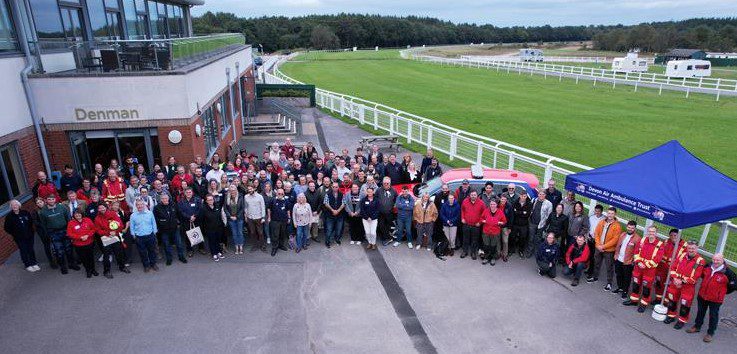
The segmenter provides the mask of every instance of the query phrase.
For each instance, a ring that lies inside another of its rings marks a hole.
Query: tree
[[[312,48],[319,49],[332,49],[340,47],[340,41],[336,34],[329,28],[322,25],[318,25],[312,29],[310,37],[310,43]]]

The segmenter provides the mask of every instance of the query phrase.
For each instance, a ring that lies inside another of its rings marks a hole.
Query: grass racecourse
[[[558,78],[476,69],[440,66],[400,59],[396,50],[329,53],[308,53],[282,66],[283,73],[304,82],[313,83],[321,88],[374,101],[432,119],[445,124],[594,167],[605,165],[633,156],[675,138],[698,156],[732,178],[737,178],[737,137],[737,98],[724,96],[717,103],[713,95],[692,94],[688,99],[683,92],[663,91],[662,97],[654,90],[640,88],[635,93],[632,86],[599,83],[594,87],[591,81],[564,79],[559,83]]]

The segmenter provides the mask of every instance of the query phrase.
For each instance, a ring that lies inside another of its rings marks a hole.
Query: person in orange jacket
[[[73,218],[67,223],[67,235],[70,239],[73,246],[78,256],[86,271],[87,278],[100,275],[95,268],[93,252],[93,243],[96,231],[94,223],[88,218],[83,216],[83,211],[76,208],[73,212]]]
[[[631,306],[638,305],[638,312],[643,313],[650,302],[651,296],[651,288],[655,277],[655,273],[658,265],[663,256],[662,243],[657,237],[657,229],[654,225],[647,228],[647,235],[636,244],[635,249],[634,263],[635,267],[633,271],[632,280],[632,291],[630,295],[630,299],[622,303],[625,305]]]
[[[635,266],[634,262],[634,258],[636,254],[635,249],[642,237],[636,231],[637,224],[634,220],[630,220],[627,224],[626,231],[620,234],[614,256],[617,287],[613,292],[621,294],[622,299],[629,299],[629,290],[633,271]]]
[[[610,291],[614,276],[614,255],[619,236],[622,232],[622,228],[617,218],[617,209],[611,206],[607,211],[607,215],[605,219],[599,222],[594,231],[595,246],[594,267],[593,276],[587,279],[588,284],[598,281],[602,263],[606,263],[606,270],[607,282],[603,290]]]
[[[671,266],[670,271],[670,281],[663,304],[668,308],[667,318],[664,322],[668,324],[678,320],[673,329],[679,330],[688,322],[691,304],[695,294],[695,285],[701,275],[706,262],[698,253],[698,244],[694,241],[688,241],[686,248],[686,253],[682,254]],[[680,304],[680,310],[676,311]]]
[[[657,268],[655,280],[655,292],[656,298],[654,303],[658,304],[662,302],[662,297],[665,290],[665,283],[668,276],[676,240],[679,233],[678,229],[671,229],[669,232],[669,239],[663,243],[663,257]],[[678,244],[678,250],[675,257],[676,261],[686,251],[685,242],[682,238]]]

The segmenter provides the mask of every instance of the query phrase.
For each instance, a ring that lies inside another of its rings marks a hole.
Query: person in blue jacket
[[[200,223],[195,218],[199,213],[202,206],[202,202],[200,198],[194,195],[194,191],[191,187],[187,187],[184,191],[184,193],[177,204],[181,230],[181,235],[186,235],[186,232]],[[187,247],[188,257],[192,257],[195,252],[189,242],[189,239],[185,237]],[[204,243],[200,243],[198,246],[198,250],[200,254],[206,254],[204,247]]]
[[[549,232],[546,237],[546,242],[542,243],[539,248],[536,255],[536,259],[538,267],[538,273],[542,276],[547,276],[551,278],[556,278],[556,262],[559,257],[559,248],[555,237],[555,233]]]
[[[458,225],[460,224],[461,210],[460,202],[458,202],[453,194],[449,194],[447,198],[447,202],[442,204],[440,209],[439,216],[443,226],[443,231],[447,238],[450,246],[450,256],[453,256],[454,252],[453,245],[455,245]]]
[[[409,187],[406,185],[402,187],[402,192],[396,199],[394,206],[397,210],[396,227],[394,236],[395,240],[393,246],[396,247],[400,245],[404,235],[406,232],[408,244],[409,249],[413,248],[412,239],[413,241],[412,232],[412,222],[415,200],[409,192]]]

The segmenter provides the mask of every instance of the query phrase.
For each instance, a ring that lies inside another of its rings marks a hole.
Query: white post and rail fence
[[[330,112],[382,131],[398,136],[410,143],[415,143],[429,147],[435,151],[447,155],[450,160],[473,164],[480,164],[489,168],[510,169],[535,174],[542,183],[552,178],[562,183],[568,174],[591,169],[591,167],[532,150],[492,138],[460,130],[433,120],[374,102],[352,96],[316,88],[316,105]],[[698,241],[703,254],[710,256],[716,253],[723,253],[731,266],[737,266],[737,244],[726,244],[731,233],[737,233],[737,226],[728,220],[683,230],[684,238]],[[303,83],[284,75],[279,69],[279,64],[293,57],[296,53],[282,59],[274,68],[273,73],[266,73],[266,83],[297,84]],[[652,222],[628,212],[620,211],[619,215],[622,221],[629,220],[639,220],[639,228]],[[596,205],[596,201],[578,196],[590,211]],[[664,225],[658,225],[662,237],[670,228]]]

